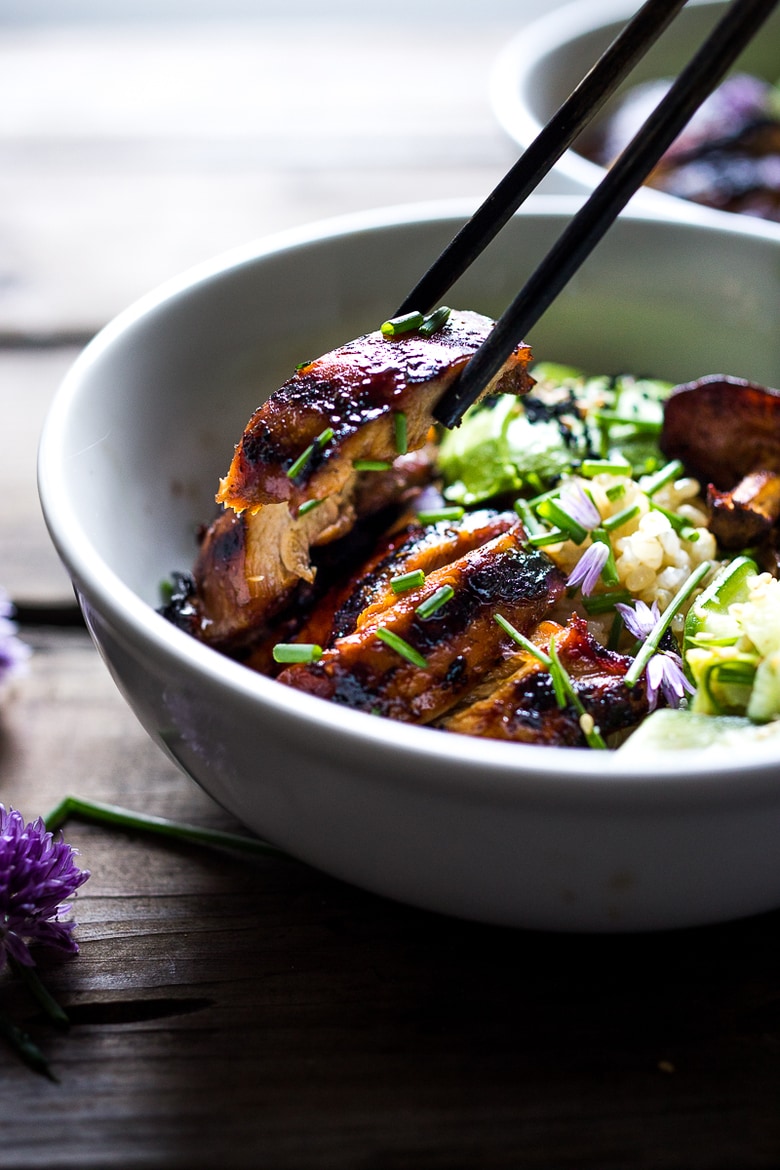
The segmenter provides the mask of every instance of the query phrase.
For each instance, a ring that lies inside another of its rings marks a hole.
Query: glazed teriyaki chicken
[[[494,325],[486,316],[443,309],[413,324],[394,322],[304,365],[251,416],[216,496],[220,511],[202,534],[192,575],[178,573],[164,614],[201,641],[294,689],[368,713],[472,736],[568,747],[612,747],[658,706],[684,707],[693,688],[682,658],[684,614],[721,567],[699,483],[688,476],[674,448],[695,430],[685,423],[686,404],[744,395],[747,410],[766,418],[765,399],[777,393],[727,380],[680,388],[667,434],[661,434],[669,385],[622,377],[587,379],[563,367],[532,367],[530,347],[519,344],[456,432],[442,432],[433,421],[437,404]],[[758,472],[751,448],[750,475],[735,495],[757,480],[764,517],[767,472]],[[754,446],[757,460],[766,445],[764,427]],[[776,516],[760,529],[771,544]],[[691,661],[703,646],[700,629]],[[722,677],[733,683],[734,662]]]

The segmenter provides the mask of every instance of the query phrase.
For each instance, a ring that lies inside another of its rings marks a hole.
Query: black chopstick
[[[396,311],[396,317],[411,311],[428,312],[486,247],[602,107],[617,87],[656,40],[687,0],[647,0],[605,51],[479,208],[430,267]]]
[[[536,322],[575,273],[702,102],[709,95],[775,7],[779,0],[734,0],[729,9],[616,162],[550,250],[433,412],[438,421],[448,427],[456,426],[467,409],[501,367],[513,349]]]

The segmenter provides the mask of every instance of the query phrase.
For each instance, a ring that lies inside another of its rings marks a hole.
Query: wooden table
[[[291,862],[254,861],[73,822],[65,832],[93,874],[77,901],[79,957],[41,966],[47,983],[73,1018],[69,1034],[56,1033],[17,984],[0,976],[0,1004],[24,1023],[50,1059],[58,1084],[36,1076],[0,1047],[0,1167],[232,1167],[456,1170],[461,1167],[729,1170],[780,1166],[780,913],[726,926],[650,936],[574,937],[495,929],[443,919],[380,900]],[[159,281],[216,251],[290,224],[379,204],[487,192],[514,156],[491,117],[487,89],[490,64],[512,25],[458,7],[391,22],[278,20],[0,27],[0,581],[17,601],[32,665],[0,712],[0,799],[31,817],[46,812],[67,792],[212,827],[240,829],[164,759],[133,720],[78,622],[68,582],[52,551],[38,512],[33,469],[38,429],[56,385],[80,346],[116,311]]]

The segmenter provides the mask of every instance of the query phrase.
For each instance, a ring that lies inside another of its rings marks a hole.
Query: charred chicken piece
[[[459,733],[518,742],[567,747],[586,746],[578,715],[572,704],[562,708],[558,705],[550,674],[537,658],[525,651],[519,651],[506,661],[498,678],[489,677],[478,694],[442,721],[442,728]],[[633,727],[649,710],[643,683],[629,689],[622,680],[633,660],[608,650],[590,635],[585,621],[574,614],[565,628],[552,621],[542,621],[530,635],[530,640],[544,650],[554,636],[558,654],[586,710],[603,736]]]
[[[289,667],[278,676],[280,681],[315,695],[365,711],[370,711],[406,722],[427,723],[440,718],[491,671],[495,670],[507,653],[506,638],[493,617],[498,610],[523,633],[534,627],[564,590],[564,577],[544,554],[523,549],[524,529],[519,524],[446,566],[430,573],[421,587],[399,595],[391,604],[358,620],[354,633],[336,639],[317,662]],[[420,616],[417,608],[448,585],[453,595],[429,617]]]
[[[264,629],[291,601],[302,581],[311,585],[315,574],[310,550],[346,536],[359,518],[374,513],[431,479],[433,460],[429,445],[435,405],[493,327],[493,322],[477,313],[453,311],[444,326],[429,338],[414,332],[389,339],[378,330],[307,364],[252,415],[216,498],[225,508],[203,538],[194,571],[198,617],[194,633],[211,644],[229,651],[263,636]],[[527,371],[530,347],[519,345],[485,391],[525,393],[533,383]],[[408,453],[399,456],[395,421],[404,415]],[[362,470],[366,460],[387,470]]]
[[[695,476],[707,485],[707,496],[711,511],[710,527],[723,548],[736,549],[760,542],[768,536],[780,516],[780,391],[733,377],[714,375],[675,388],[666,404],[660,446],[667,456],[680,459]]]
[[[328,646],[335,640],[346,636],[394,603],[398,596],[390,582],[403,574],[421,571],[428,576],[518,524],[515,513],[483,509],[464,515],[461,519],[423,525],[417,520],[383,537],[371,558],[346,581],[334,585],[316,606],[296,636],[296,640]]]
[[[354,461],[393,461],[397,455],[395,417],[400,411],[405,415],[408,449],[414,451],[425,443],[433,423],[434,407],[491,330],[495,322],[477,313],[452,311],[444,326],[429,338],[414,331],[390,338],[376,330],[301,367],[250,419],[227,474],[220,484],[217,500],[237,511],[285,501],[293,512],[304,502],[343,492],[355,474]],[[526,392],[533,383],[526,370],[532,353],[521,343],[483,393]]]

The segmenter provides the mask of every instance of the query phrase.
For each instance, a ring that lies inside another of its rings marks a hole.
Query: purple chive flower
[[[594,503],[578,483],[569,483],[561,492],[559,498],[560,506],[578,523],[584,528],[591,531],[602,523],[600,514]]]
[[[16,674],[21,673],[30,654],[30,648],[17,638],[17,626],[11,619],[13,612],[13,606],[4,591],[0,588],[0,688]]]
[[[630,634],[639,639],[643,640],[649,636],[660,617],[657,601],[654,601],[652,607],[640,600],[635,600],[633,609],[630,604],[618,603],[614,606],[622,617],[626,628]]]
[[[23,966],[34,966],[34,961],[29,951],[29,944],[39,944],[71,953],[78,952],[78,945],[72,937],[75,921],[64,922],[59,919],[72,908],[64,903],[89,877],[89,871],[79,869],[74,862],[75,850],[47,831],[41,817],[26,825],[21,814],[0,804],[0,970],[9,956]]]
[[[593,592],[599,580],[610,553],[609,545],[600,541],[589,545],[568,577],[567,584],[570,588],[581,584],[581,591],[583,595],[588,596]]]
[[[693,693],[694,689],[684,674],[681,657],[671,652],[662,651],[653,655],[648,662],[645,672],[649,710],[653,711],[657,706],[659,690],[662,694],[671,708],[679,708],[686,692]]]

